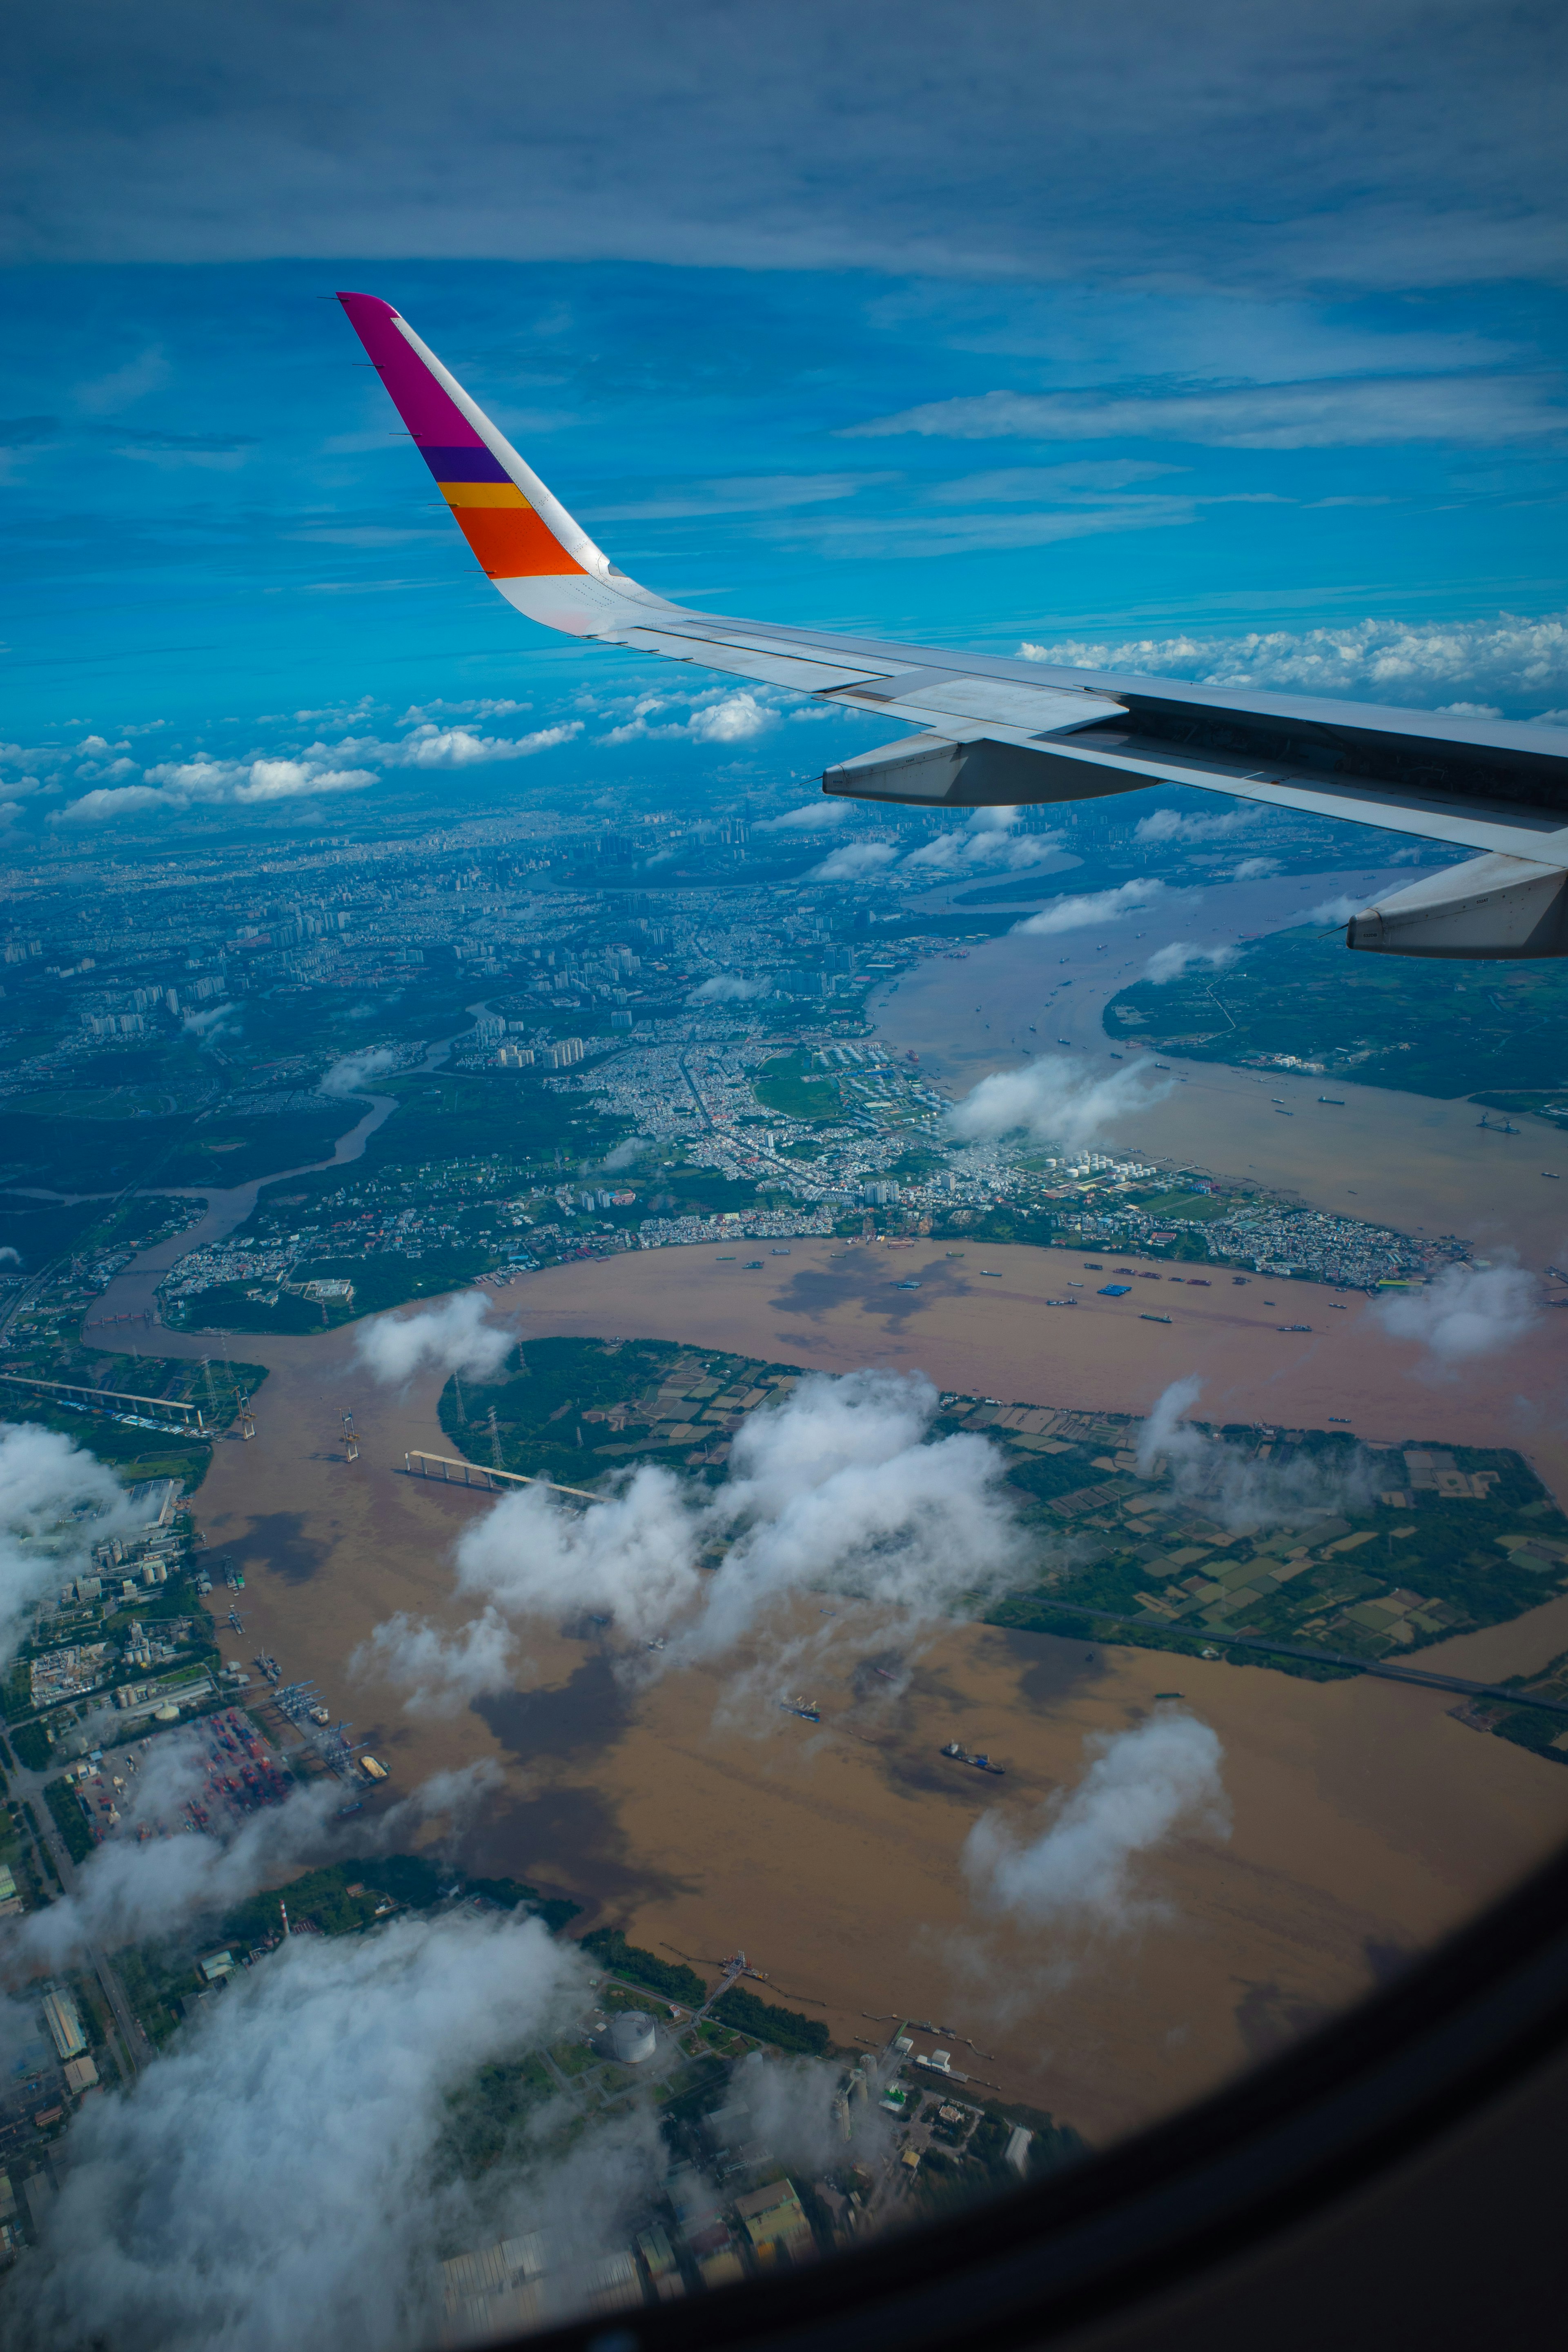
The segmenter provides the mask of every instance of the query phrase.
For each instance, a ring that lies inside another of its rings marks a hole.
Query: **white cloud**
[[[346,1096],[363,1091],[373,1078],[395,1067],[398,1055],[391,1048],[379,1045],[345,1055],[333,1064],[319,1081],[319,1091],[332,1096]]]
[[[1147,963],[1142,978],[1156,984],[1163,984],[1174,980],[1194,965],[1205,963],[1218,970],[1235,961],[1238,950],[1227,945],[1205,949],[1185,941],[1174,941],[1155,951]]]
[[[193,1036],[204,1045],[216,1044],[220,1035],[239,1026],[242,1017],[239,1006],[232,1002],[183,1014],[183,1029],[187,1035]]]
[[[907,856],[903,862],[905,871],[942,875],[987,866],[1006,871],[1026,871],[1070,862],[1058,835],[1024,834],[1015,830],[1020,812],[1011,807],[975,811],[964,828],[944,830]]]
[[[460,1912],[400,1918],[365,1936],[296,1937],[229,1983],[219,2011],[193,2021],[124,2094],[89,2102],[71,2125],[59,2196],[27,2268],[26,2334],[36,2343],[110,2342],[129,2352],[192,2352],[221,2343],[238,2352],[281,2352],[315,2338],[411,2352],[441,2334],[441,2257],[542,2220],[557,2227],[548,2182],[531,2182],[526,2155],[482,2192],[444,2179],[439,2149],[452,2096],[481,2063],[551,2042],[574,2024],[585,2001],[585,1972],[572,1946],[523,1916]],[[564,2165],[584,2231],[626,2229],[611,2133],[584,2163]]]
[[[790,509],[848,499],[865,488],[899,480],[897,474],[875,472],[719,478],[693,483],[649,499],[584,510],[584,520],[594,524],[673,520]]]
[[[910,435],[956,439],[1020,438],[1058,441],[1137,438],[1255,449],[1400,444],[1425,440],[1489,446],[1555,436],[1568,427],[1568,415],[1555,402],[1556,384],[1547,376],[1469,373],[1460,374],[1372,377],[1202,390],[1173,394],[1035,394],[1001,391],[934,402],[841,430],[840,438],[869,438]]]
[[[1029,1836],[995,1811],[981,1816],[966,1840],[962,1859],[965,1874],[980,1900],[1037,1926],[1088,1927],[1098,1930],[1124,1931],[1159,1907],[1139,1886],[1134,1865],[1179,1834],[1228,1839],[1231,1817],[1221,1774],[1224,1749],[1212,1728],[1188,1714],[1163,1709],[1151,1719],[1119,1734],[1093,1734],[1086,1740],[1089,1767],[1074,1790],[1047,1801],[1043,1826]]]
[[[1523,1339],[1538,1321],[1535,1281],[1521,1268],[1510,1265],[1479,1266],[1460,1264],[1446,1267],[1430,1285],[1402,1294],[1386,1294],[1373,1306],[1372,1313],[1393,1338],[1419,1340],[1439,1364],[1447,1366],[1510,1348]]]
[[[79,1868],[74,1889],[46,1908],[27,1915],[10,1948],[46,1969],[58,1968],[97,1942],[113,1948],[170,1934],[198,1915],[219,1913],[267,1880],[320,1857],[331,1833],[342,1791],[332,1780],[321,1780],[292,1790],[284,1802],[250,1815],[231,1838],[188,1831],[184,1817],[185,1804],[204,1792],[211,1767],[205,1742],[195,1730],[181,1729],[153,1742],[122,1801],[128,1833],[99,1846]],[[142,1842],[134,1833],[144,1827],[149,1834]]]
[[[1163,808],[1140,820],[1134,829],[1134,839],[1142,845],[1172,842],[1194,843],[1226,837],[1258,822],[1262,813],[1258,806],[1245,804],[1229,808],[1222,814],[1208,815],[1184,814],[1172,808]]]
[[[1439,714],[1480,719],[1499,719],[1504,715],[1499,707],[1470,701],[1458,701],[1438,706]]]
[[[1232,871],[1230,877],[1233,881],[1241,882],[1269,877],[1279,872],[1279,861],[1269,857],[1258,856],[1241,860]]]
[[[1014,934],[1049,936],[1073,929],[1106,925],[1148,907],[1164,894],[1165,886],[1157,879],[1136,879],[1102,892],[1056,898],[1038,912],[1013,926]]]
[[[1352,916],[1358,912],[1362,902],[1341,894],[1320,902],[1308,911],[1302,919],[1310,923],[1318,923],[1337,928],[1347,924]]]
[[[734,1442],[727,1481],[715,1492],[642,1464],[619,1488],[581,1511],[563,1507],[542,1486],[510,1494],[465,1530],[457,1548],[458,1594],[480,1607],[455,1633],[400,1616],[376,1630],[360,1662],[413,1685],[412,1707],[444,1710],[515,1684],[526,1622],[588,1611],[613,1619],[616,1634],[630,1645],[623,1671],[649,1674],[763,1643],[755,1673],[777,1675],[781,1656],[803,1664],[812,1641],[787,1631],[790,1606],[803,1591],[826,1588],[859,1600],[884,1637],[889,1617],[906,1632],[957,1609],[978,1608],[1025,1574],[1029,1552],[1003,1489],[1005,1458],[978,1434],[928,1441],[939,1398],[925,1379],[864,1370],[843,1378],[807,1377],[784,1404],[752,1415]],[[841,1643],[855,1638],[842,1612],[835,1626]],[[667,1646],[655,1654],[641,1646],[658,1635]]]
[[[110,415],[162,388],[170,381],[171,370],[162,348],[152,345],[114,371],[74,387],[70,396],[73,405],[85,415]]]
[[[807,878],[821,881],[843,881],[858,879],[894,861],[900,853],[894,844],[873,840],[847,843],[832,851],[823,862],[811,869]]]
[[[729,743],[751,740],[778,722],[778,712],[758,703],[752,692],[742,689],[693,713],[686,730],[695,740],[710,743]]]
[[[704,1580],[697,1566],[701,1532],[701,1492],[689,1495],[669,1471],[640,1464],[619,1492],[578,1512],[555,1503],[547,1488],[534,1487],[507,1495],[486,1517],[469,1523],[458,1546],[458,1590],[463,1596],[478,1596],[504,1620],[592,1611],[612,1616],[622,1633],[636,1642],[665,1631],[673,1619],[693,1606]]]
[[[159,808],[177,811],[198,805],[255,805],[311,794],[365,789],[377,780],[368,770],[338,768],[326,757],[309,754],[297,758],[260,758],[246,761],[220,761],[203,755],[190,761],[160,763],[147,770],[143,783],[93,790],[68,804],[53,822],[95,823]]]
[[[485,719],[519,714],[530,709],[531,705],[510,698],[479,698],[454,700],[438,698],[425,705],[411,705],[395,723],[408,728],[426,723],[439,723],[447,719]],[[294,715],[302,721],[326,717],[326,713],[301,711]],[[368,708],[368,697],[360,709]]]
[[[1195,1374],[1171,1383],[1157,1401],[1137,1440],[1138,1470],[1146,1478],[1163,1472],[1171,1494],[1224,1526],[1250,1532],[1266,1526],[1308,1527],[1339,1512],[1368,1509],[1383,1480],[1373,1456],[1358,1445],[1338,1440],[1321,1449],[1300,1449],[1283,1461],[1253,1459],[1249,1445],[1234,1445],[1204,1432],[1186,1418],[1205,1384]]]
[[[371,1319],[357,1333],[356,1358],[382,1383],[401,1382],[427,1369],[483,1379],[498,1371],[515,1342],[510,1331],[489,1322],[489,1299],[479,1291],[466,1291],[413,1315],[388,1314]]]
[[[529,758],[574,740],[584,730],[582,721],[562,722],[515,739],[478,735],[463,727],[441,727],[427,721],[417,726],[398,744],[375,746],[374,754],[386,766],[447,772],[467,769],[474,765]],[[365,756],[370,747],[355,746],[354,751]]]
[[[480,1697],[500,1695],[515,1686],[518,1634],[494,1609],[487,1607],[451,1633],[402,1611],[378,1624],[349,1657],[350,1672],[358,1677],[374,1676],[407,1688],[406,1711],[418,1716],[451,1716]]]
[[[864,1370],[838,1380],[817,1374],[802,1381],[784,1410],[750,1415],[733,1443],[728,1480],[711,1506],[713,1521],[739,1529],[707,1587],[701,1619],[684,1634],[682,1648],[690,1654],[717,1654],[734,1647],[790,1595],[826,1583],[866,1600],[879,1612],[917,1621],[944,1616],[967,1596],[994,1597],[1022,1573],[1026,1550],[1010,1506],[999,1491],[1005,1465],[994,1446],[967,1433],[925,1443],[939,1398],[924,1378]]]
[[[673,707],[671,698],[658,694],[645,695],[634,706],[631,715],[599,740],[608,746],[637,740],[685,739],[707,744],[730,744],[752,740],[778,723],[779,712],[748,689],[724,690],[710,699],[700,700],[685,720],[653,723],[655,713]]]
[[[852,805],[846,800],[824,797],[776,816],[758,821],[752,829],[756,833],[784,832],[809,832],[834,828],[849,820],[853,813]],[[825,709],[811,715],[833,716],[832,711]]]
[[[745,978],[740,975],[727,972],[714,975],[704,981],[689,992],[687,1002],[692,1004],[712,1002],[745,1002],[768,994],[773,983],[768,977]]]
[[[146,1512],[134,1509],[112,1471],[67,1436],[35,1424],[0,1422],[0,1663],[12,1654],[33,1602],[88,1570],[92,1546],[144,1521]]]
[[[1038,1056],[1017,1070],[993,1072],[945,1114],[949,1134],[961,1142],[991,1139],[1022,1129],[1037,1141],[1054,1142],[1069,1150],[1082,1148],[1109,1125],[1145,1109],[1173,1090],[1174,1079],[1157,1075],[1148,1059],[1131,1063],[1108,1076],[1099,1077],[1085,1065],[1060,1055]]]
[[[1531,709],[1568,696],[1568,613],[1531,617],[1500,614],[1493,620],[1413,623],[1377,618],[1308,630],[1257,632],[1232,638],[1183,635],[1173,637],[1021,644],[1021,656],[1052,666],[1177,677],[1213,687],[1291,690],[1429,707],[1453,702],[1457,693],[1478,701]],[[1543,723],[1565,723],[1563,711],[1552,708],[1537,714]]]

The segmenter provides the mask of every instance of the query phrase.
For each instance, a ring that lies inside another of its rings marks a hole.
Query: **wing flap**
[[[1005,680],[938,671],[918,672],[910,683],[896,677],[876,686],[848,686],[825,694],[823,698],[856,707],[874,708],[890,717],[913,719],[939,730],[943,718],[994,723],[1028,736],[1070,731],[1126,716],[1126,705],[1089,690],[1015,684]]]

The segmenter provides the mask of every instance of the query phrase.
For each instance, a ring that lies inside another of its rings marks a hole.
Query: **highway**
[[[1210,1629],[1190,1629],[1142,1615],[1133,1617],[1052,1600],[1048,1605],[1053,1612],[1090,1619],[1099,1623],[1137,1627],[1146,1633],[1156,1629],[1173,1632],[1216,1649],[1241,1645],[1264,1654],[1346,1668],[1373,1676],[1517,1706],[1526,1706],[1568,1717],[1568,1702],[1536,1696],[1516,1686],[1480,1683],[1427,1669],[1368,1659],[1312,1645],[1282,1642],[1243,1633],[1225,1633]]]

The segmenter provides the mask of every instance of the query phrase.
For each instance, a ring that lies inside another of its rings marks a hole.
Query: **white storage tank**
[[[630,2065],[641,2064],[654,2054],[656,2045],[655,2022],[646,2011],[619,2011],[611,2019],[608,2037],[611,2053],[619,2063]]]

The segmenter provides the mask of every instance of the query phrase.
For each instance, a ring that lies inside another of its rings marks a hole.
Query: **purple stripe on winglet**
[[[398,315],[390,304],[368,295],[340,291],[338,298],[408,430],[418,443],[437,445],[443,451],[484,449],[481,438],[410,347],[395,324]],[[466,478],[507,479],[503,469],[494,475]],[[446,478],[466,478],[449,474]]]
[[[437,480],[448,483],[506,482],[510,478],[502,466],[484,446],[456,447],[437,446],[420,441],[421,451]]]

